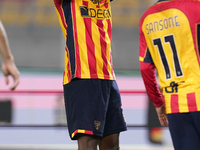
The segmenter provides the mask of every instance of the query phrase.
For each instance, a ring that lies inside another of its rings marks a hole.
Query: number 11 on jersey
[[[157,46],[161,59],[165,72],[165,74],[166,80],[171,79],[171,72],[168,61],[166,56],[165,51],[162,44],[169,44],[173,55],[173,60],[176,76],[176,77],[180,77],[184,75],[183,74],[180,63],[179,58],[177,52],[174,36],[175,35],[166,35],[168,36],[164,36],[164,43],[162,43],[161,38],[157,38],[153,39],[153,42],[154,46]]]

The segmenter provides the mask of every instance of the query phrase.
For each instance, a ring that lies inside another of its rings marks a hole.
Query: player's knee
[[[108,144],[106,145],[102,145],[100,146],[100,150],[119,150],[120,149],[118,144]]]
[[[93,136],[82,134],[78,136],[78,150],[97,150],[97,146],[99,143],[99,139]]]
[[[103,138],[100,143],[100,150],[119,150],[120,149],[119,146],[119,134],[114,134]]]

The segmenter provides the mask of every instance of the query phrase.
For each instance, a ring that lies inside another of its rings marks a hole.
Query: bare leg
[[[100,150],[119,150],[119,134],[117,133],[118,134],[113,134],[105,137],[101,139],[100,144],[99,146]]]
[[[95,136],[85,135],[84,134],[82,135],[78,138],[78,150],[97,150],[97,146],[99,143],[99,139],[94,137]]]

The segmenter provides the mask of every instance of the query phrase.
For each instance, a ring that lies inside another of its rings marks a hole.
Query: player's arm
[[[146,63],[141,61],[140,63],[140,67],[141,73],[146,89],[148,95],[150,100],[153,102],[154,106],[155,106],[159,121],[160,121],[161,126],[168,126],[168,121],[167,116],[165,111],[164,100],[162,94],[159,89],[156,79],[155,68],[154,64],[150,63]]]
[[[0,22],[0,53],[2,60],[2,71],[5,77],[6,84],[10,83],[9,82],[8,76],[11,75],[14,81],[13,85],[10,88],[10,90],[14,90],[17,86],[19,83],[19,72],[14,62],[14,58],[10,50],[10,49],[7,36],[6,33],[6,32],[3,25],[1,21]]]
[[[157,114],[160,122],[162,126],[168,126],[168,122],[167,117],[165,112],[164,99],[162,93],[160,92],[158,84],[156,78],[156,72],[155,74],[156,68],[150,54],[148,50],[145,38],[141,29],[140,27],[140,53],[139,51],[140,59],[140,69],[144,84],[149,98],[153,103],[156,108]],[[141,23],[140,26],[141,27]]]
[[[157,83],[155,69],[155,65],[151,63],[148,63],[140,61],[140,69],[141,73],[144,83],[146,90],[150,100],[151,100],[156,108],[162,106],[164,104],[164,100],[162,94],[159,89],[159,87]]]
[[[164,104],[163,99],[163,98],[162,94],[159,89],[159,87],[157,83],[155,70],[156,70],[155,66],[150,53],[148,49],[144,34],[141,28],[142,24],[140,21],[140,33],[139,46],[139,50],[140,68],[141,74],[143,79],[146,90],[150,100],[152,101],[155,107],[159,107]]]
[[[54,0],[54,4],[56,4],[57,5],[62,3],[62,0]]]
[[[146,89],[148,95],[150,100],[151,100],[156,108],[156,111],[161,125],[164,126],[168,126],[168,122],[165,110],[164,101],[162,94],[159,89],[156,79],[155,68],[154,64],[150,63],[146,63],[141,61],[140,63],[140,67],[141,73]]]

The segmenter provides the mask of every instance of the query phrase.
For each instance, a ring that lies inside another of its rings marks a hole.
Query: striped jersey
[[[200,0],[160,0],[146,11],[143,15],[140,21],[140,50],[139,54],[141,72],[148,95],[156,107],[158,107],[163,104],[163,98],[164,100],[167,114],[174,113],[182,113],[187,112],[200,111],[200,60],[199,56],[200,48],[200,14]],[[159,91],[157,82],[156,81],[155,70],[157,70],[159,84],[161,92]]]
[[[115,80],[115,75],[113,69],[111,50],[112,31],[111,22],[111,15],[110,0],[54,0],[55,7],[64,36],[66,45],[65,46],[65,69],[64,73],[63,84],[67,84],[74,78],[81,78],[88,79],[93,78],[111,80]]]

